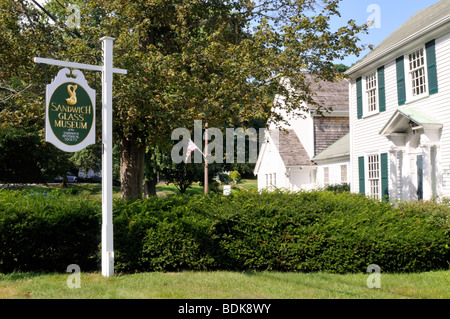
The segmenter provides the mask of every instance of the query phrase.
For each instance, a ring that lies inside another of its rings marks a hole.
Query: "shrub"
[[[99,219],[100,206],[97,202],[77,200],[67,201],[65,196],[60,196],[58,191],[45,196],[41,194],[27,194],[23,192],[15,192],[3,190],[0,193],[0,272],[6,272],[15,270],[26,271],[65,271],[68,265],[77,264],[85,271],[97,269],[98,261],[98,252],[100,240],[100,226]]]
[[[237,183],[241,181],[241,176],[239,172],[237,171],[231,171],[229,177],[230,175],[231,180]]]
[[[213,270],[218,269],[241,270],[318,271],[339,272],[364,272],[369,264],[378,264],[383,271],[408,272],[445,268],[449,259],[448,234],[442,224],[442,216],[434,217],[412,204],[396,208],[393,204],[377,201],[358,194],[323,192],[311,192],[289,193],[279,191],[268,193],[241,192],[228,196],[217,195],[184,197],[171,200],[178,201],[175,205],[164,205],[165,201],[158,198],[153,198],[133,204],[140,207],[128,221],[126,233],[117,234],[118,238],[129,238],[128,245],[115,245],[119,253],[134,251],[135,255],[121,263],[121,271],[172,271],[188,269],[195,270]],[[141,230],[137,237],[129,232],[136,227]],[[438,213],[448,216],[448,211],[443,208]],[[130,267],[131,261],[139,261],[137,267]],[[118,209],[117,214],[122,215],[123,210]]]
[[[232,181],[231,177],[230,176],[230,175],[223,173],[224,174],[220,174],[219,177],[220,182],[224,185],[227,185],[231,183]]]
[[[447,268],[450,259],[448,202],[406,203],[381,202],[358,194],[317,191],[291,193],[280,191],[258,193],[250,190],[225,196],[215,193],[207,195],[182,195],[163,198],[154,196],[144,200],[130,202],[114,201],[114,241],[116,270],[125,272],[148,271],[209,270],[252,270],[352,272],[364,272],[370,264],[378,264],[384,272],[414,272]],[[68,201],[57,196],[30,196],[24,197],[23,193],[0,191],[0,271],[25,270],[64,270],[71,263],[79,264],[83,271],[99,267],[100,220],[100,206],[98,202],[76,200]]]
[[[350,190],[350,184],[346,183],[342,183],[344,184],[336,184],[328,185],[323,189],[326,191],[331,191],[335,193],[339,193],[347,191],[348,193]]]

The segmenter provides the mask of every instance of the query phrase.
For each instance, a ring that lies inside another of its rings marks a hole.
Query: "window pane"
[[[380,188],[380,168],[379,155],[369,155],[368,158],[368,163],[369,195],[371,196],[378,199],[379,198]]]
[[[413,96],[416,96],[421,94],[426,93],[427,88],[426,87],[426,78],[425,80],[426,75],[424,67],[425,63],[424,52],[423,48],[422,48],[410,54],[409,56],[410,64],[409,62],[410,69],[410,73],[412,88],[411,87]]]

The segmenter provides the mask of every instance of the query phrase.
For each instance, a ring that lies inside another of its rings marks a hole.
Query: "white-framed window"
[[[324,167],[324,184],[327,185],[329,184],[329,167]]]
[[[419,97],[428,95],[427,78],[426,56],[424,47],[415,50],[407,55],[406,56],[408,74],[407,89],[407,97],[408,95],[410,100]]]
[[[379,112],[378,101],[378,96],[377,73],[376,71],[364,77],[365,83],[365,112],[366,110],[365,115],[368,115]]]
[[[348,181],[347,172],[347,166],[348,165],[344,164],[340,166],[341,170],[341,183],[346,183]]]
[[[273,184],[271,185],[276,186],[276,173],[273,173]]]
[[[369,195],[376,199],[380,198],[381,187],[380,174],[380,158],[379,154],[372,154],[367,156],[367,179],[367,184],[369,187],[367,191]]]
[[[265,174],[266,180],[266,187],[269,186],[269,174]]]

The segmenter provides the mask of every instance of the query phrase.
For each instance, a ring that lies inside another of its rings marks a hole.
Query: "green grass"
[[[24,298],[51,299],[55,298],[106,299],[137,299],[141,298],[194,299],[336,299],[450,299],[450,271],[441,271],[411,274],[381,274],[381,288],[368,289],[366,282],[369,274],[348,274],[308,273],[252,272],[229,272],[225,271],[211,272],[188,272],[174,273],[143,273],[127,275],[117,275],[111,278],[106,278],[97,273],[80,273],[81,288],[68,288],[67,283],[70,274],[45,274],[23,273],[0,274],[0,299],[9,298]]]
[[[66,193],[68,197],[78,196],[85,199],[96,199],[101,200],[101,183],[70,183],[67,188],[63,188],[61,184],[37,185],[17,187],[16,190],[24,190],[30,193],[49,193],[56,190]],[[156,187],[157,195],[162,196],[167,196],[179,194],[179,192],[175,186],[176,185],[169,183],[171,184],[158,184]],[[232,187],[232,192],[236,192],[254,189],[257,189],[257,179],[244,179],[233,188]],[[186,194],[203,194],[204,190],[203,186],[200,186],[200,183],[193,183],[193,185],[186,190]],[[113,186],[113,198],[120,198],[120,186]],[[223,192],[223,186],[219,186],[219,191]]]
[[[70,183],[67,188],[63,188],[61,184],[37,185],[22,186],[15,189],[19,190],[23,190],[29,193],[50,193],[53,191],[59,191],[64,194],[68,197],[80,197],[84,199],[90,199],[101,200],[102,187],[101,183]],[[120,198],[120,186],[113,186],[113,198]]]
[[[232,187],[232,192],[236,192],[254,189],[257,189],[257,179],[244,179]],[[162,195],[162,193],[169,196],[179,194],[179,192],[173,183],[167,184],[158,184],[156,187],[158,195]],[[186,190],[186,194],[203,194],[204,190],[203,186],[200,186],[200,183],[194,183]],[[219,192],[223,192],[223,187],[222,184],[219,188]]]

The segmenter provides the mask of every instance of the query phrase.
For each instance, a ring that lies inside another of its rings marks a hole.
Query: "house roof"
[[[348,86],[348,82],[344,79],[335,82],[320,80],[315,80],[311,74],[306,74],[305,77],[307,81],[311,83],[311,90],[316,93],[313,97],[314,101],[323,107],[327,108],[331,108],[335,111],[348,111],[349,107]],[[318,106],[312,105],[307,106],[312,110],[316,110]]]
[[[286,167],[293,166],[309,166],[314,165],[294,130],[290,129],[285,131],[274,130],[270,131],[270,134],[281,158]]]
[[[381,135],[387,135],[393,133],[404,133],[411,129],[417,129],[425,127],[431,127],[440,128],[444,125],[439,122],[431,116],[416,108],[410,108],[404,107],[396,110],[395,112],[389,120],[385,125],[380,132]]]
[[[418,36],[422,34],[422,32],[428,32],[431,27],[436,27],[447,23],[450,17],[450,0],[440,0],[440,1],[420,11],[415,14],[396,30],[392,33],[369,53],[345,73],[347,74],[351,74],[364,65],[377,60],[377,56],[385,55],[404,45]]]
[[[337,157],[348,156],[349,156],[350,152],[350,134],[348,133],[339,139],[324,150],[311,159],[314,161],[318,161],[329,160]]]

